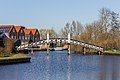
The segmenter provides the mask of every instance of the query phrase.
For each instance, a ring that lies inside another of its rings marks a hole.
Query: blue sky
[[[118,13],[120,13],[120,0],[0,0],[0,25],[7,24],[21,25],[25,26],[29,28],[36,28],[40,29],[45,28],[51,28],[53,27],[56,31],[60,31],[60,29],[67,23],[65,22],[70,22],[74,20],[77,20],[83,24],[92,22],[98,19],[99,14],[98,10],[103,7],[109,8],[110,9]]]

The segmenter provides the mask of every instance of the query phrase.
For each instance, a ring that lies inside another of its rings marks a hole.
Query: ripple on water
[[[32,55],[32,58],[31,63],[18,64],[12,65],[8,65],[0,66],[0,80],[119,80],[120,76],[120,57],[118,56],[110,56],[94,55],[90,56],[82,55],[71,54],[70,56],[67,55],[67,51],[62,51],[64,52],[58,51],[53,51],[48,54],[50,55],[46,55],[46,52],[37,52]]]

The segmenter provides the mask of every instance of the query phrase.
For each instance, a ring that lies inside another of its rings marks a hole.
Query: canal
[[[67,55],[67,51],[52,51],[48,54],[50,55],[46,55],[46,52],[34,52],[34,54],[30,56],[32,56],[32,58],[31,63],[14,64],[10,65],[0,65],[0,80],[120,80],[120,56],[112,56],[94,55],[86,55],[72,54],[69,56]]]

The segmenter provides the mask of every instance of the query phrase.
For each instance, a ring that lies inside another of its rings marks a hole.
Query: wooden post
[[[31,48],[31,52],[33,55],[33,48]]]
[[[47,55],[49,55],[49,43],[47,43]]]
[[[68,33],[68,55],[70,55],[70,33]]]
[[[102,52],[98,51],[98,54],[101,55],[101,53]]]
[[[87,48],[83,47],[83,52],[84,56],[86,53],[86,49]]]
[[[103,48],[101,51],[101,55],[103,55],[103,50],[104,52]]]
[[[47,55],[49,55],[49,33],[47,33]]]
[[[70,43],[68,43],[68,55],[70,55]]]

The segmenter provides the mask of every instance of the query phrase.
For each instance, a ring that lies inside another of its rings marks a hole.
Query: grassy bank
[[[116,50],[112,49],[114,50],[105,50],[103,51],[103,55],[120,55],[120,50]],[[87,54],[90,55],[97,54],[97,51],[95,50],[90,49],[92,50],[86,50],[86,56]],[[81,52],[79,51],[74,51],[76,52],[74,53],[83,54],[82,50]]]
[[[0,57],[0,61],[1,60],[14,59],[25,58],[29,58],[31,57],[24,55],[26,54],[22,54],[18,53],[20,54],[12,54],[8,56],[10,57]]]
[[[104,53],[112,55],[120,55],[120,50],[105,50]]]

